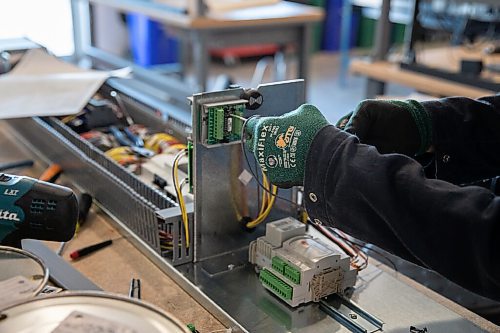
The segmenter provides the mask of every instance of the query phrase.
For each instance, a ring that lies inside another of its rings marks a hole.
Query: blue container
[[[340,48],[342,12],[343,0],[327,0],[326,5],[326,16],[324,26],[322,44],[322,49],[329,51],[336,51]],[[350,47],[355,47],[357,40],[357,36],[360,14],[358,11],[353,10],[351,18],[350,37]]]
[[[132,13],[127,15],[127,23],[129,30],[129,38],[133,59],[136,64],[143,66],[149,66],[161,64],[176,63],[178,60],[178,41],[173,37],[168,35],[160,23],[152,20],[145,15]]]

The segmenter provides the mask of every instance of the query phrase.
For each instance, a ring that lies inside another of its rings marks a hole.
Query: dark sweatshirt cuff
[[[408,110],[412,116],[417,126],[418,131],[420,135],[420,146],[419,150],[415,155],[421,155],[425,153],[429,148],[432,144],[433,133],[432,126],[432,121],[430,112],[421,104],[414,100],[407,100]]]
[[[332,125],[325,127],[318,132],[313,140],[306,159],[304,185],[306,209],[311,219],[317,223],[330,224],[328,214],[325,189],[326,180],[329,174],[334,153],[341,144],[345,140],[353,135],[339,129]]]

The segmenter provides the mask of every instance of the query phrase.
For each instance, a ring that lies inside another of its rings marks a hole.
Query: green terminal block
[[[214,144],[219,142],[223,140],[224,134],[224,109],[221,107],[210,107],[208,110],[208,135],[207,142],[210,144]]]
[[[287,264],[284,260],[277,256],[274,256],[272,259],[272,268],[278,272],[284,275],[285,272],[285,268]]]
[[[278,272],[284,276],[288,279],[296,284],[300,284],[301,278],[301,271],[286,261],[281,258],[275,255],[272,259],[272,268],[277,272]]]
[[[214,130],[213,135],[215,139],[219,140],[223,140],[224,138],[224,109],[222,108],[218,108],[214,110]]]
[[[273,290],[275,294],[281,297],[286,300],[291,300],[293,296],[293,290],[292,286],[291,286],[268,270],[264,269],[260,271],[259,278],[261,282],[272,290]]]
[[[233,117],[232,127],[232,131],[233,137],[237,140],[241,139],[242,128],[244,120]],[[236,105],[234,108],[233,114],[238,116],[243,117],[244,113],[245,107],[244,105]]]
[[[300,284],[301,278],[301,271],[292,266],[288,265],[284,267],[284,273],[283,275],[291,281],[295,283],[296,284]]]
[[[210,144],[227,143],[241,140],[241,133],[244,121],[237,117],[243,117],[246,105],[242,100],[238,100],[237,103],[231,103],[227,104],[217,103],[207,105],[207,132],[206,143]]]
[[[187,145],[188,161],[188,175],[189,191],[192,195],[194,186],[193,161],[193,155],[194,151],[192,139],[188,139]]]

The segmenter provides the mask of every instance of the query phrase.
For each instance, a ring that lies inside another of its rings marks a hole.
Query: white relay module
[[[322,298],[335,293],[343,293],[346,289],[355,285],[357,272],[350,264],[350,257],[323,241],[306,234],[306,225],[292,218],[286,218],[266,224],[266,235],[259,238],[251,243],[249,247],[249,261],[259,269],[259,278],[263,286],[287,303],[293,307],[312,301],[317,302]]]

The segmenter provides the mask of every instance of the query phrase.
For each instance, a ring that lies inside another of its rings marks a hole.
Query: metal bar
[[[304,80],[304,87],[305,91],[304,96],[307,100],[307,86],[309,70],[309,55],[311,51],[311,42],[312,24],[304,24],[299,27],[301,33],[300,40],[300,45],[297,45],[298,49],[298,78]]]
[[[87,55],[94,60],[99,61],[117,68],[128,67],[132,68],[135,77],[138,79],[150,84],[154,87],[163,91],[176,100],[185,104],[185,99],[195,91],[183,82],[143,68],[129,61],[116,56],[92,46],[87,46],[84,51]]]
[[[287,68],[286,59],[284,50],[279,50],[274,56],[274,81],[278,82],[281,81],[285,81],[287,78],[287,72],[286,74]],[[263,82],[258,82],[261,83]]]
[[[191,34],[191,38],[193,39],[193,58],[195,70],[195,74],[198,92],[203,92],[207,90],[207,83],[208,71],[209,57],[206,34],[202,31],[198,30],[193,30]]]
[[[100,4],[117,9],[122,11],[133,12],[144,14],[156,19],[173,20],[182,18],[186,16],[186,8],[173,5],[174,4],[161,3],[150,1],[119,0],[89,0],[90,3]]]
[[[73,25],[73,32],[74,46],[73,59],[77,62],[84,57],[84,51],[85,45],[90,44],[90,21],[89,6],[88,2],[77,0],[71,0],[71,10]]]
[[[358,333],[369,333],[381,331],[384,323],[383,321],[369,313],[352,301],[335,294],[328,297],[328,300],[320,300],[320,308],[333,318],[353,332]]]
[[[377,326],[381,329],[382,329],[384,322],[375,316],[371,314],[362,308],[356,303],[350,300],[342,299],[345,305],[358,314],[376,326]],[[341,297],[337,295],[337,297],[341,298]]]
[[[100,288],[75,269],[68,263],[59,256],[40,241],[36,240],[22,240],[22,248],[34,254],[43,260],[44,264],[48,267],[50,274],[50,279],[62,288],[69,290],[94,290],[99,291],[103,290]]]
[[[344,0],[342,7],[341,32],[340,37],[340,66],[339,81],[341,87],[346,87],[346,82],[347,74],[349,66],[349,50],[351,33],[352,15],[352,7],[351,0]]]
[[[390,46],[390,36],[391,26],[389,18],[391,4],[391,0],[383,0],[379,19],[377,23],[376,33],[374,45],[372,52],[372,59],[376,61],[385,60],[388,51]]]
[[[389,16],[390,12],[391,0],[383,0],[382,5],[380,16],[377,24],[375,40],[374,45],[372,52],[372,60],[374,61],[385,60],[388,51],[390,46],[390,23]],[[365,92],[367,98],[372,98],[378,95],[384,94],[385,90],[385,82],[383,82],[369,78],[367,82],[366,89],[366,94]]]
[[[377,80],[371,78],[367,78],[367,80],[365,92],[365,97],[368,99],[372,99],[385,93],[385,86],[386,86],[385,82]]]
[[[194,18],[198,17],[203,16],[206,14],[206,10],[205,5],[203,0],[187,0],[190,2],[190,6],[188,9],[189,15]]]
[[[321,300],[320,304],[320,308],[324,311],[334,319],[350,330],[351,332],[358,333],[367,333],[367,330],[363,327],[336,309],[325,302]]]
[[[413,16],[412,20],[409,25],[406,26],[405,34],[404,38],[405,40],[405,44],[403,52],[403,61],[406,63],[415,63],[416,59],[416,53],[414,49],[416,38],[421,27],[418,21],[419,10],[420,0],[414,0],[413,12]]]

